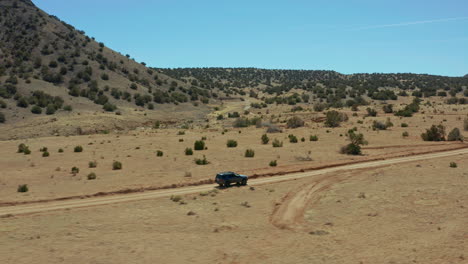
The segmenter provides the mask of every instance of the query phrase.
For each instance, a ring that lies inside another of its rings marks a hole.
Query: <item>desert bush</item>
[[[277,139],[274,139],[272,143],[272,146],[275,147],[281,147],[283,146],[283,142],[281,142]]]
[[[467,116],[464,120],[463,127],[464,127],[464,131],[468,131],[468,118]]]
[[[453,162],[450,162],[450,167],[453,168],[457,168],[457,163]]]
[[[289,142],[292,143],[297,143],[298,141],[297,137],[294,135],[290,134],[289,136],[288,134]]]
[[[19,98],[16,105],[19,107],[26,108],[29,106],[28,100],[24,97],[20,97],[22,98]]]
[[[83,147],[81,146],[75,146],[74,148],[74,152],[78,153],[83,151]]]
[[[193,155],[193,150],[190,148],[186,148],[185,151],[185,155]]]
[[[327,105],[323,103],[318,103],[313,106],[314,111],[319,112],[321,112],[327,108]]]
[[[97,177],[95,173],[93,172],[92,172],[88,174],[87,177],[88,180],[95,180]]]
[[[157,150],[157,154],[156,152],[157,157],[162,157],[163,155],[163,151],[159,150]]]
[[[0,113],[0,123],[4,123],[6,120],[5,116],[1,111]]]
[[[459,129],[457,128],[455,128],[448,134],[447,139],[449,141],[463,141],[463,136],[461,134]]]
[[[387,128],[392,127],[395,125],[392,123],[390,118],[387,118],[386,123],[385,121],[385,125]]]
[[[42,154],[42,157],[49,157],[50,155],[48,151],[44,151]]]
[[[182,197],[178,195],[172,195],[170,198],[171,201],[176,202],[180,202],[182,199]]]
[[[232,113],[228,113],[228,118],[239,118],[240,116],[238,112],[234,112]]]
[[[251,149],[247,149],[245,152],[245,155],[243,156],[250,158],[251,158],[255,156],[255,151]]]
[[[277,165],[277,161],[275,160],[271,161],[270,160],[269,166],[274,167],[278,166]]]
[[[410,134],[406,131],[405,131],[402,133],[402,137],[408,137],[409,135]]]
[[[5,109],[7,106],[6,102],[0,99],[0,108],[1,108]]]
[[[283,131],[280,128],[272,124],[270,124],[270,126],[269,124],[266,132],[269,133],[280,133]]]
[[[63,107],[63,111],[64,110],[69,112],[73,110],[71,109],[73,109],[71,105],[67,105]]]
[[[36,105],[35,105],[31,108],[31,112],[34,114],[41,114],[42,112],[42,108]]]
[[[58,151],[59,153],[63,153],[65,151],[61,148],[59,148]]]
[[[300,118],[296,116],[294,116],[287,120],[287,127],[290,128],[296,128],[304,126],[304,124],[305,122]]]
[[[203,159],[195,159],[195,163],[198,165],[206,165],[210,163],[208,162],[205,155],[203,155]]]
[[[316,135],[311,135],[309,139],[311,141],[318,141],[318,136]]]
[[[29,149],[28,146],[23,143],[22,143],[18,145],[18,149],[17,153],[24,153],[25,151],[25,150]]]
[[[54,105],[53,104],[49,104],[48,106],[47,104],[46,111],[46,115],[51,115],[55,113],[56,111],[56,109]]]
[[[372,127],[374,131],[375,130],[386,130],[387,128],[387,126],[383,123],[379,121],[374,120],[373,123]]]
[[[108,102],[103,105],[103,109],[108,112],[112,112],[116,110],[117,108],[116,106]]]
[[[267,134],[263,134],[261,138],[262,144],[268,144],[269,140],[269,136],[268,138]]]
[[[393,113],[393,105],[391,104],[387,104],[382,107],[382,108],[385,113]]]
[[[194,150],[198,151],[200,150],[204,150],[205,148],[205,142],[202,140],[197,140],[196,142],[195,140],[194,146]]]
[[[355,155],[360,155],[361,153],[361,149],[360,145],[364,145],[368,143],[367,142],[364,138],[363,134],[359,133],[359,134],[354,133],[354,129],[347,134],[348,138],[348,139],[352,142],[347,145],[346,145],[341,148],[341,152],[342,154]]]
[[[233,148],[237,147],[237,141],[233,140],[228,140],[227,143],[227,147],[229,148]]]
[[[18,192],[28,192],[29,190],[28,185],[26,184],[22,184],[18,186],[17,191]]]
[[[366,110],[367,112],[367,116],[369,116],[373,117],[377,116],[377,111],[371,108],[367,108]]]
[[[401,127],[408,127],[408,124],[406,123],[401,123]]]
[[[96,168],[97,166],[97,161],[91,161],[88,163],[89,167],[90,168]]]
[[[104,73],[101,74],[101,79],[104,80],[109,80],[109,78],[108,74]]]
[[[122,163],[118,161],[114,161],[112,166],[113,170],[121,170],[122,168]]]
[[[348,116],[346,114],[342,113],[339,112],[335,110],[331,110],[326,113],[326,117],[325,124],[327,127],[336,127],[340,126],[340,123],[348,120]]]
[[[445,141],[445,127],[442,125],[432,125],[431,128],[427,129],[426,128],[426,132],[421,134],[422,139],[425,141]]]
[[[79,168],[74,166],[74,167],[71,168],[71,173],[75,175],[79,173]]]

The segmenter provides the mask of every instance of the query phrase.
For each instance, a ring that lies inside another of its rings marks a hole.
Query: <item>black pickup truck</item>
[[[232,172],[221,172],[223,173],[219,173],[216,175],[215,182],[220,186],[229,187],[231,183],[235,183],[239,185],[247,185],[248,176],[244,175],[242,175]]]

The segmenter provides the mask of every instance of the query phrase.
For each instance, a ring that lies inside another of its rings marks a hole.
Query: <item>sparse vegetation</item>
[[[245,155],[243,156],[250,158],[251,158],[255,156],[255,151],[251,149],[247,149],[245,152]]]
[[[450,168],[457,168],[457,163],[453,162],[450,162]]]
[[[311,135],[309,139],[311,141],[318,141],[318,136],[316,135]]]
[[[269,166],[274,167],[278,166],[277,165],[277,161],[275,160],[271,161],[270,160]]]
[[[163,151],[159,150],[158,149],[156,153],[157,157],[162,157],[164,155]]]
[[[272,146],[276,148],[278,147],[282,147],[283,146],[283,142],[279,141],[278,139],[274,139],[272,143]]]
[[[268,138],[267,134],[263,134],[261,138],[262,144],[268,144],[269,142],[269,136]]]
[[[95,173],[93,172],[92,172],[88,174],[87,177],[88,180],[95,180],[97,177]]]
[[[83,151],[83,147],[81,146],[75,146],[74,148],[74,152],[77,153],[82,152]]]
[[[78,167],[75,166],[71,168],[71,174],[75,175],[79,173],[79,171],[80,171]]]
[[[97,166],[97,161],[90,161],[88,164],[89,168],[96,168]]]
[[[363,152],[361,152],[361,147],[359,146],[367,144],[367,140],[366,142],[362,133],[356,134],[353,129],[348,134],[348,139],[352,142],[347,145],[342,147],[341,149],[341,153],[343,154],[354,155],[359,155]]]
[[[193,150],[190,148],[186,148],[185,151],[185,155],[193,155]]]
[[[202,140],[197,140],[196,142],[195,140],[194,146],[194,150],[198,151],[206,149],[205,148],[205,142]]]
[[[291,134],[289,136],[288,134],[289,142],[292,143],[297,143],[298,141],[297,137],[295,135]]]
[[[112,166],[113,170],[121,170],[122,168],[122,163],[118,161],[114,161]]]
[[[402,133],[402,137],[408,137],[409,135],[410,134],[406,131],[405,131]]]
[[[207,160],[205,155],[204,154],[202,159],[197,158],[195,159],[195,163],[198,165],[205,165],[209,164],[208,160]]]
[[[304,124],[305,122],[300,118],[296,116],[289,118],[287,122],[287,127],[290,128],[296,128],[304,126]]]
[[[227,143],[227,147],[229,148],[233,148],[237,147],[238,143],[237,145],[237,141],[230,139],[232,140],[228,140]]]
[[[427,129],[426,128],[426,132],[421,134],[422,139],[425,141],[445,141],[445,127],[442,125],[432,125],[431,128]]]
[[[42,154],[42,157],[49,157],[50,155],[48,151],[44,151]]]
[[[333,110],[326,112],[326,116],[325,125],[328,127],[336,127],[340,126],[341,122],[344,122],[348,120],[348,116],[346,114]]]
[[[17,191],[18,192],[25,193],[23,192],[28,192],[29,190],[29,188],[27,184],[22,184],[18,186]]]

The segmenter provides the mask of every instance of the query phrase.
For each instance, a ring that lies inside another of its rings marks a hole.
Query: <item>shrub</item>
[[[232,113],[228,113],[228,118],[239,118],[240,116],[238,112],[234,112]]]
[[[185,151],[185,155],[193,155],[193,150],[190,148],[186,148]]]
[[[283,131],[280,128],[274,125],[269,125],[266,132],[269,133],[280,133]]]
[[[0,113],[0,123],[4,123],[6,120],[5,116],[1,111]]]
[[[442,125],[437,125],[439,126],[433,125],[432,125],[430,129],[426,129],[426,132],[421,134],[422,139],[425,141],[445,141],[445,127]]]
[[[314,111],[318,112],[322,112],[327,106],[326,104],[322,103],[318,103],[313,106]]]
[[[450,162],[450,167],[453,168],[457,168],[457,163],[453,162]]]
[[[301,139],[301,142],[305,142],[305,138],[303,136]]]
[[[300,118],[296,116],[289,118],[287,122],[287,127],[290,128],[296,128],[304,126],[304,124],[305,122]]]
[[[103,109],[108,112],[112,112],[116,110],[117,108],[116,106],[108,102],[103,105]]]
[[[394,124],[391,122],[390,118],[387,118],[385,125],[387,128],[392,127],[393,127]]]
[[[108,74],[104,73],[102,74],[101,75],[101,79],[104,80],[109,80],[109,78]]]
[[[343,154],[354,155],[360,155],[361,153],[361,147],[358,145],[351,143],[347,145],[342,147],[341,149],[341,153]]]
[[[97,162],[95,161],[91,161],[88,163],[90,169],[91,168],[96,168],[97,166]]]
[[[387,128],[387,126],[383,123],[379,121],[374,120],[373,123],[372,127],[374,131],[375,130],[386,130]]]
[[[407,123],[403,123],[402,122],[401,127],[408,127],[408,124]]]
[[[261,138],[262,144],[268,144],[269,140],[269,136],[268,138],[267,134],[263,134]]]
[[[95,180],[97,177],[95,173],[93,172],[92,172],[88,174],[87,177],[88,180]]]
[[[170,198],[171,201],[176,202],[180,202],[182,199],[182,197],[178,195],[172,195]]]
[[[31,108],[31,112],[34,114],[41,114],[42,112],[42,108],[36,105]]]
[[[0,108],[1,108],[5,109],[7,106],[6,102],[4,102],[4,101],[0,99]]]
[[[50,155],[48,151],[44,151],[42,154],[42,157],[49,157]]]
[[[341,148],[341,152],[342,154],[355,155],[360,155],[361,153],[361,149],[360,145],[364,145],[368,143],[367,142],[364,138],[363,134],[359,133],[359,134],[354,133],[354,130],[350,130],[347,135],[349,140],[351,141],[351,143]]]
[[[463,141],[463,136],[461,134],[459,129],[457,128],[455,128],[448,134],[447,139],[449,141]]]
[[[467,116],[464,120],[464,125],[463,123],[464,131],[468,131],[468,118]]]
[[[340,123],[348,120],[348,116],[346,114],[333,110],[326,112],[326,116],[325,125],[328,127],[336,127],[340,126]]]
[[[121,170],[122,168],[122,163],[118,161],[114,161],[113,164],[113,170]]]
[[[72,111],[72,106],[71,105],[67,105],[63,107],[63,111],[64,110],[69,112]]]
[[[29,106],[28,100],[24,97],[21,97],[17,102],[17,106],[19,107],[26,108]]]
[[[209,164],[209,163],[206,158],[204,154],[203,156],[203,159],[195,159],[195,163],[198,165],[205,165]]]
[[[393,113],[393,105],[391,104],[387,104],[382,107],[382,108],[385,113]]]
[[[205,148],[205,142],[202,140],[197,140],[196,142],[195,140],[194,146],[194,150],[198,151],[199,150],[204,150]]]
[[[72,167],[71,172],[71,173],[75,175],[79,173],[79,168],[76,167]]]
[[[291,134],[289,135],[288,136],[290,143],[297,143],[298,141],[297,137]]]
[[[77,152],[82,152],[83,151],[83,147],[81,146],[75,146],[74,151],[74,152],[79,153]]]
[[[162,157],[163,155],[163,151],[159,150],[158,150],[156,154],[158,158],[159,157]]]
[[[228,140],[227,142],[227,146],[228,148],[232,148],[237,147],[237,141],[233,140]]]
[[[278,166],[277,165],[277,161],[275,160],[271,161],[270,160],[269,166],[274,167]]]
[[[281,142],[277,139],[274,139],[272,143],[272,146],[275,147],[281,147],[283,146],[283,142]]]
[[[406,131],[405,131],[402,133],[402,137],[408,137],[409,135],[410,134]]]
[[[371,116],[373,117],[377,116],[377,111],[371,108],[368,108],[366,109],[368,114],[367,115],[367,116]]]
[[[58,151],[59,153],[63,153],[65,151],[61,148],[59,148]]]
[[[245,152],[245,157],[251,158],[255,156],[255,154],[254,150],[250,149],[247,149]]]
[[[311,135],[310,137],[310,141],[318,141],[318,136],[316,135]]]
[[[47,115],[51,115],[55,113],[56,111],[56,109],[54,105],[53,104],[49,104],[46,109],[46,113]]]
[[[28,149],[28,146],[23,143],[22,143],[18,145],[18,149],[17,153],[24,153],[25,150]]]
[[[26,184],[22,184],[18,186],[17,191],[18,192],[28,192],[29,190],[28,185]]]
[[[217,120],[223,120],[224,118],[224,116],[220,114],[217,116]]]

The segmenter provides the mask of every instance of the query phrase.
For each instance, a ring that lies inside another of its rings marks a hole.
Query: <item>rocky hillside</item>
[[[112,112],[122,115],[136,109],[150,113],[168,109],[187,109],[201,102],[207,103],[212,96],[217,96],[214,91],[205,89],[171,78],[155,69],[147,67],[144,62],[138,63],[128,55],[123,55],[106,47],[104,43],[98,41],[57,18],[40,10],[29,0],[0,0],[0,125],[40,116],[60,114],[64,115],[79,112]],[[193,107],[192,112],[204,107],[200,107]]]

